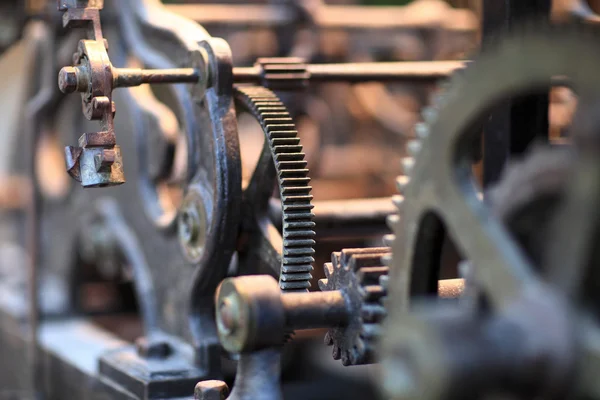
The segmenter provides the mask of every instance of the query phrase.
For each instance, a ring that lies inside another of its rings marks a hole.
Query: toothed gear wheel
[[[390,248],[384,248],[348,249],[333,253],[331,263],[325,263],[324,270],[326,278],[319,281],[319,288],[323,291],[341,291],[344,295],[348,304],[353,310],[351,319],[346,326],[329,329],[325,337],[325,343],[333,347],[333,358],[337,360],[341,358],[344,366],[374,363],[374,348],[380,335],[381,323],[387,313],[381,301],[386,293],[384,289],[379,283],[380,278],[388,274],[389,268],[384,265],[383,258],[390,254]]]
[[[266,137],[265,146],[262,158],[271,158],[275,169],[282,207],[282,231],[281,268],[279,278],[281,291],[307,291],[310,286],[315,240],[313,208],[309,172],[298,133],[292,119],[285,106],[273,92],[263,87],[237,87],[235,95],[237,103],[246,109],[260,124]],[[255,176],[252,178],[261,179],[265,177]],[[267,202],[270,194],[267,187]]]
[[[517,249],[507,230],[503,229],[501,219],[481,201],[481,194],[474,183],[472,166],[477,157],[477,144],[490,109],[503,99],[546,90],[553,76],[569,76],[581,99],[593,98],[598,89],[596,76],[600,57],[593,49],[598,35],[584,27],[533,24],[520,30],[516,29],[490,46],[465,70],[452,78],[450,86],[423,113],[424,122],[415,127],[416,141],[408,144],[409,157],[403,160],[403,177],[397,182],[402,196],[396,198],[399,216],[389,218],[394,237],[389,284],[387,329],[381,342],[382,381],[388,397],[396,399],[431,399],[448,398],[450,388],[467,386],[451,381],[451,370],[440,367],[442,359],[436,355],[448,351],[442,339],[445,332],[440,329],[442,317],[436,319],[432,314],[405,312],[414,296],[437,296],[441,244],[446,231],[450,234],[463,255],[469,260],[476,272],[478,289],[485,295],[488,312],[502,313],[502,305],[525,291],[521,273],[531,267],[530,261]],[[557,383],[562,376],[549,374],[543,381]],[[414,376],[409,385],[405,383],[406,374]]]

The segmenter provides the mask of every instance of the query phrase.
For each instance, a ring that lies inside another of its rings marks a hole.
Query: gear
[[[521,160],[509,164],[505,170],[501,179],[498,184],[491,188],[486,196],[492,210],[505,225],[519,244],[527,253],[534,265],[538,266],[542,264],[550,226],[551,217],[559,204],[563,199],[575,158],[573,152],[566,148],[556,147],[536,146]]]
[[[255,64],[261,71],[261,81],[264,86],[274,90],[298,90],[305,89],[308,85],[310,74],[307,69],[306,63],[302,58],[290,57],[276,57],[274,58],[259,58]]]
[[[546,88],[553,76],[568,76],[580,91],[580,100],[599,91],[594,72],[600,64],[600,55],[588,57],[598,39],[583,28],[544,26],[514,32],[491,47],[462,73],[453,79],[449,89],[424,111],[424,122],[416,128],[417,139],[408,145],[409,156],[403,162],[405,176],[397,182],[403,196],[395,198],[401,218],[392,216],[390,223],[395,234],[390,282],[388,330],[382,339],[384,384],[390,397],[427,399],[460,397],[465,390],[474,395],[491,387],[508,374],[518,377],[530,360],[523,359],[518,368],[500,359],[489,349],[500,348],[505,357],[516,359],[522,355],[507,356],[506,343],[495,342],[489,320],[501,325],[505,319],[518,326],[524,336],[520,340],[531,340],[531,332],[538,332],[541,325],[561,327],[549,335],[535,335],[537,350],[544,353],[546,368],[541,376],[531,379],[528,396],[546,392],[558,393],[566,387],[572,352],[567,308],[563,308],[561,301],[536,275],[531,260],[518,248],[499,218],[482,201],[472,175],[472,165],[477,156],[475,151],[480,131],[474,128],[482,125],[490,108],[504,98]],[[403,312],[412,296],[436,296],[439,273],[440,239],[444,237],[446,228],[474,269],[477,286],[488,300],[484,319],[472,310],[461,310],[462,314],[449,319],[437,314]],[[478,359],[467,365],[451,349],[459,348]],[[522,186],[506,196],[515,195],[514,203],[527,200],[527,189]],[[468,376],[479,385],[468,385],[458,376]],[[552,321],[538,319],[543,313],[552,314]],[[508,303],[520,311],[511,314]],[[494,371],[484,368],[495,364]],[[572,59],[582,60],[576,66]],[[535,183],[544,186],[546,180]],[[409,384],[406,375],[413,376]]]
[[[344,365],[358,365],[372,363],[374,358],[374,349],[376,341],[379,337],[381,328],[380,324],[386,315],[386,310],[382,303],[382,299],[386,293],[384,289],[379,283],[379,279],[388,274],[389,268],[384,265],[382,258],[390,254],[390,248],[368,248],[364,249],[348,249],[333,253],[331,263],[326,263],[324,269],[326,278],[319,281],[319,286],[322,291],[328,291],[341,290],[346,300],[355,311],[347,325],[330,329],[325,337],[325,344],[333,346],[333,358],[337,360],[341,358]]]
[[[273,92],[263,87],[237,87],[235,96],[238,104],[244,107],[260,124],[265,134],[265,146],[259,163],[246,192],[260,192],[256,207],[262,207],[268,203],[272,190],[269,178],[272,164],[274,167],[282,205],[282,229],[283,247],[281,251],[281,267],[279,279],[281,290],[286,291],[306,291],[310,286],[315,241],[315,237],[312,209],[312,199],[309,172],[298,134],[291,118],[285,106]],[[258,184],[263,189],[257,189]]]

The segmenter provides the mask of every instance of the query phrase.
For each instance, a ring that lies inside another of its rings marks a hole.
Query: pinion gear
[[[344,366],[367,364],[374,362],[374,349],[376,341],[380,335],[381,323],[387,313],[381,301],[386,293],[384,289],[379,283],[380,278],[388,274],[389,268],[383,264],[383,257],[390,255],[390,248],[384,248],[348,249],[333,253],[331,263],[325,263],[324,270],[326,278],[319,281],[319,286],[322,291],[329,291],[340,290],[344,295],[348,304],[355,312],[351,313],[352,317],[346,326],[333,328],[328,331],[325,337],[325,344],[333,346],[333,359],[341,359]]]

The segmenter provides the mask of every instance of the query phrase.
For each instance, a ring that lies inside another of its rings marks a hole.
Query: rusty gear
[[[326,278],[319,281],[319,286],[322,291],[329,291],[338,290],[342,292],[350,306],[355,310],[346,326],[333,328],[328,331],[325,337],[325,343],[333,347],[333,359],[341,359],[344,366],[367,364],[374,362],[374,350],[375,344],[380,335],[381,328],[380,324],[386,315],[386,310],[382,303],[382,299],[386,293],[384,289],[379,283],[380,278],[388,274],[389,268],[384,265],[382,258],[390,254],[390,248],[348,249],[333,253],[331,263],[326,263],[324,269]]]
[[[284,291],[306,291],[310,286],[311,274],[314,251],[315,237],[312,207],[312,199],[309,172],[298,134],[292,119],[285,106],[273,92],[263,87],[237,87],[236,92],[237,103],[245,108],[260,124],[265,134],[265,144],[259,164],[266,158],[270,157],[275,169],[282,206],[282,227],[283,248],[281,252],[280,288]]]

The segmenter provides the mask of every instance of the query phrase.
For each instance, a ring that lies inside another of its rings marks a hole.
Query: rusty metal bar
[[[197,83],[200,77],[198,71],[192,68],[168,69],[151,70],[147,69],[136,69],[120,68],[114,70],[115,87],[134,87],[143,84],[161,84],[184,83]]]
[[[449,77],[454,72],[465,67],[465,61],[422,61],[420,62],[383,62],[361,63],[317,64],[307,64],[306,68],[311,82],[337,82],[360,83],[374,81],[380,82],[389,81],[421,81],[432,82]],[[260,66],[240,67],[234,68],[234,78],[236,83],[261,83],[262,73]]]

